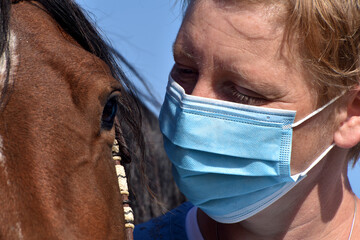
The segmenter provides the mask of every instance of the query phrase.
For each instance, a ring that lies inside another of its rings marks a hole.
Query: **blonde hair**
[[[343,91],[351,89],[359,84],[359,77],[360,67],[359,63],[360,45],[360,6],[358,0],[289,0],[284,2],[287,8],[286,33],[288,40],[295,35],[299,45],[300,54],[304,68],[308,70],[313,77],[312,79],[318,92],[318,101],[320,106]],[[359,143],[349,151],[348,158],[349,160],[353,159],[355,164],[360,154],[360,145]]]
[[[351,89],[359,84],[359,80],[360,66],[359,62],[360,46],[360,0],[285,0],[274,2],[278,3],[282,3],[285,8],[285,42],[290,45],[295,40],[298,45],[299,52],[303,66],[312,76],[312,83],[315,89],[318,93],[318,106],[322,105],[343,91]],[[354,159],[354,165],[360,154],[360,143],[349,151],[348,160]],[[269,3],[269,0],[231,0],[234,1],[245,1],[251,3]],[[191,0],[183,0],[184,7],[191,3]]]

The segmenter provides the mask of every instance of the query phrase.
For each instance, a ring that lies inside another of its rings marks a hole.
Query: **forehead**
[[[12,6],[11,25],[12,31],[16,37],[18,45],[16,51],[20,59],[18,68],[16,72],[16,81],[19,88],[23,87],[24,89],[35,83],[40,86],[44,86],[43,90],[56,90],[74,98],[83,97],[82,101],[86,101],[91,95],[98,96],[103,94],[102,99],[113,88],[119,88],[119,83],[112,76],[108,66],[101,60],[81,47],[70,35],[65,32],[49,14],[45,11],[41,5],[35,2],[21,2]],[[25,76],[32,81],[27,82],[20,80]]]
[[[191,37],[195,37],[195,40],[211,37],[213,42],[217,39],[216,35],[226,35],[234,40],[238,37],[245,38],[253,42],[257,40],[262,41],[273,40],[282,36],[284,27],[284,23],[282,20],[284,10],[279,4],[259,3],[255,4],[241,1],[208,1],[200,0],[198,1],[193,1],[188,7],[180,32],[181,36],[183,40]],[[213,35],[200,35],[205,32]],[[227,39],[221,39],[222,42]]]
[[[227,52],[227,58],[239,57],[236,55],[242,51],[255,57],[260,57],[266,59],[274,58],[287,61],[290,56],[287,48],[284,44],[284,29],[285,25],[283,19],[285,11],[283,5],[266,3],[255,1],[258,3],[252,3],[241,1],[219,1],[211,0],[209,1],[201,0],[191,2],[188,8],[182,25],[173,49],[175,55],[182,55],[196,59],[200,59],[203,51],[212,52],[214,56],[221,55],[219,58],[224,58],[224,53]],[[219,52],[219,47],[224,50]]]

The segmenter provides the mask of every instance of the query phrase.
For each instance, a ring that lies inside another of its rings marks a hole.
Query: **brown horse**
[[[1,0],[0,31],[0,84],[1,88],[0,109],[0,239],[125,239],[123,206],[112,159],[112,145],[115,135],[114,119],[117,111],[118,122],[131,133],[132,141],[138,143],[141,150],[142,139],[137,108],[131,95],[130,86],[112,56],[111,50],[101,38],[76,4],[71,0],[54,0],[20,1]],[[132,160],[131,149],[129,152],[121,140],[120,153],[127,160]]]

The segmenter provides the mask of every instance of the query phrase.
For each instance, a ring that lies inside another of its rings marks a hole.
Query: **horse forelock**
[[[19,62],[19,58],[17,52],[17,47],[18,43],[17,38],[14,32],[10,30],[7,35],[7,43],[5,44],[6,48],[4,52],[1,54],[0,61],[0,91],[2,94],[6,94],[4,90],[5,86],[9,85],[11,86],[14,80],[14,76],[16,72],[16,68]],[[0,98],[4,100],[4,97]],[[2,104],[4,103],[0,103],[0,105]]]
[[[9,56],[10,58],[10,62],[12,67],[17,65],[18,63],[18,55],[16,54],[17,40],[15,33],[13,31],[9,31],[8,38],[8,51],[4,51],[1,56],[0,61],[0,80],[1,82],[5,81],[4,77],[6,77],[7,63],[9,60]]]
[[[17,39],[15,34],[13,31],[9,31],[8,38],[8,47],[7,51],[4,51],[0,59],[0,91],[1,93],[7,81],[7,84],[12,84],[14,80],[14,77],[18,63],[18,55],[16,51],[17,47]],[[5,176],[7,185],[10,186],[11,184],[6,163],[6,158],[3,153],[3,139],[0,134],[0,165]]]

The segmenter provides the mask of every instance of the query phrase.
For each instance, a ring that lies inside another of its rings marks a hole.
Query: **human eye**
[[[253,105],[259,106],[268,103],[267,99],[261,95],[251,90],[232,84],[227,84],[225,92],[227,99],[230,101],[242,104]]]
[[[182,64],[176,63],[175,63],[171,72],[171,76],[176,82],[182,86],[187,94],[191,93],[197,81],[198,75],[198,71],[195,69],[191,67]]]
[[[181,64],[175,63],[172,70],[172,77],[173,75],[176,77],[184,79],[193,79],[195,76],[196,78],[198,74],[196,70],[192,68]]]

